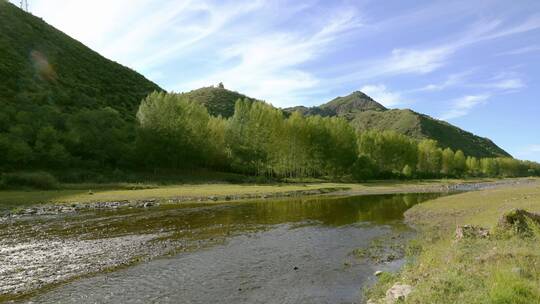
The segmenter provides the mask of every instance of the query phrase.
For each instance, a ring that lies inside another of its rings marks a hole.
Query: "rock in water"
[[[408,295],[413,291],[412,286],[409,285],[396,283],[388,290],[387,289],[386,295],[385,302],[390,304],[391,303],[396,303],[396,302],[401,300],[405,300]]]

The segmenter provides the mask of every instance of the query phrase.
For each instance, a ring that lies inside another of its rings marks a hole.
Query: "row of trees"
[[[540,164],[507,158],[478,158],[464,156],[463,152],[440,148],[434,140],[417,141],[395,132],[365,132],[358,135],[348,122],[339,118],[314,116],[304,117],[299,112],[287,116],[280,110],[262,102],[241,99],[236,103],[234,115],[227,119],[211,116],[203,105],[192,101],[184,94],[152,93],[141,102],[135,121],[122,115],[114,108],[83,109],[73,112],[62,112],[51,106],[34,104],[21,109],[6,105],[0,115],[0,168],[4,171],[23,170],[28,168],[63,170],[69,168],[117,169],[164,168],[170,169],[206,168],[254,175],[278,177],[334,177],[353,176],[358,179],[407,177],[512,176],[540,175]]]
[[[419,142],[408,137],[391,131],[379,132],[370,131],[358,135],[358,146],[359,156],[363,164],[363,170],[355,172],[361,178],[397,176],[410,177],[436,177],[440,176],[455,177],[469,176],[504,177],[538,175],[540,167],[537,163],[502,157],[496,158],[478,158],[464,155],[461,150],[455,151],[449,148],[443,149],[438,146],[437,141],[426,139]]]
[[[142,102],[137,115],[140,125],[137,147],[137,151],[144,151],[146,165],[155,167],[180,168],[199,166],[231,170],[240,173],[281,177],[313,177],[328,176],[335,177],[351,175],[358,179],[402,177],[517,176],[540,175],[540,164],[520,161],[510,158],[482,158],[466,157],[463,152],[440,148],[434,140],[423,140],[419,142],[408,137],[394,132],[365,132],[357,134],[348,122],[341,118],[313,116],[305,117],[298,113],[294,113],[287,117],[279,110],[265,103],[241,99],[236,103],[234,115],[228,119],[210,116],[204,107],[181,94],[153,93]]]

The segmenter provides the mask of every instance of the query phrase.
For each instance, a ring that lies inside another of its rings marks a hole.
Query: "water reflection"
[[[367,247],[376,238],[397,233],[391,228],[401,223],[403,212],[416,204],[437,197],[441,194],[399,194],[352,197],[315,197],[216,204],[187,204],[179,206],[164,206],[157,208],[97,212],[44,221],[42,227],[49,232],[78,235],[83,231],[87,237],[105,237],[163,231],[172,233],[172,239],[198,243],[202,240],[215,240],[210,246],[199,247],[166,259],[159,259],[123,270],[73,282],[32,299],[37,303],[188,303],[358,303],[362,286],[372,279],[375,266],[369,261],[357,261],[350,255],[354,249]]]

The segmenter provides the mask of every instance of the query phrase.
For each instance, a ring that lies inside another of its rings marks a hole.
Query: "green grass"
[[[540,212],[540,183],[530,185],[521,185],[461,194],[444,197],[416,206],[406,212],[406,217],[409,222],[418,226],[420,230],[419,238],[413,244],[409,262],[401,272],[390,280],[381,280],[367,293],[370,298],[382,298],[387,288],[397,281],[412,285],[415,289],[405,303],[540,303],[540,233],[536,232],[533,237],[525,237],[517,235],[503,236],[496,234],[487,239],[468,239],[457,242],[453,238],[456,225],[470,224],[479,225],[493,229],[502,214],[514,208],[521,208],[530,211]]]

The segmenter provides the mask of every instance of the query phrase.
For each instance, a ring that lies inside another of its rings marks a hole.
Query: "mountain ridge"
[[[437,140],[442,148],[451,148],[455,150],[461,150],[467,155],[478,157],[512,157],[508,153],[499,147],[488,138],[478,136],[444,121],[433,118],[428,115],[416,112],[410,109],[388,109],[363,92],[355,91],[348,95],[337,97],[326,103],[314,107],[299,106],[280,109],[287,115],[297,111],[306,116],[315,115],[330,117],[342,117],[346,119],[359,131],[375,130],[382,131],[394,131],[409,136],[418,140],[429,139]],[[237,99],[247,99],[253,101],[259,100],[237,92],[228,90],[221,85],[200,88],[183,94],[206,106],[211,114],[215,116],[220,115],[228,118],[234,114],[234,105]],[[206,99],[200,97],[203,96],[210,96]]]
[[[433,118],[428,115],[416,112],[410,109],[388,109],[367,95],[358,90],[346,96],[335,98],[328,102],[318,106],[308,108],[304,107],[295,107],[283,109],[289,113],[300,110],[304,115],[312,115],[335,116],[343,117],[350,121],[357,131],[377,130],[382,131],[395,131],[419,140],[426,139],[433,139],[438,141],[442,148],[450,147],[454,150],[461,150],[468,155],[478,157],[495,157],[499,156],[510,157],[512,156],[487,138],[481,137],[444,121]]]

